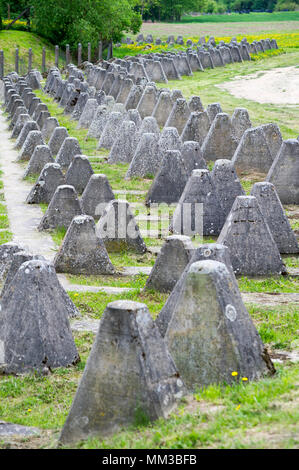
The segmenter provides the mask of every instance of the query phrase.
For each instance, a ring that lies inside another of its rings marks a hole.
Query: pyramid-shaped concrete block
[[[212,123],[217,115],[217,114],[222,113],[223,113],[221,106],[219,103],[212,103],[207,106],[206,111],[210,119],[211,124]]]
[[[82,207],[84,213],[91,216],[96,219],[101,217],[107,205],[110,201],[115,199],[115,197],[106,175],[104,174],[93,174],[90,178],[86,187],[82,195],[81,201]]]
[[[192,263],[185,278],[183,288],[171,318],[164,338],[167,346],[180,372],[188,390],[192,391],[211,384],[234,383],[233,372],[237,372],[238,377],[245,377],[252,381],[274,373],[275,369],[252,321],[242,301],[240,293],[233,288],[234,284],[228,270],[224,264],[216,261],[209,260]]]
[[[80,155],[82,154],[81,149],[79,143],[77,139],[72,137],[67,137],[63,142],[59,151],[58,152],[56,159],[56,163],[60,165],[63,168],[68,168],[71,163],[76,155]]]
[[[252,123],[251,123],[248,111],[246,108],[236,108],[233,113],[231,121],[232,121],[232,125],[233,133],[234,136],[238,142],[240,141],[243,135],[246,130],[252,127]]]
[[[194,95],[194,96],[191,97],[188,103],[188,105],[190,112],[203,112],[204,110],[201,100],[199,96]]]
[[[185,141],[182,146],[181,151],[182,158],[188,177],[189,177],[194,169],[207,169],[206,163],[202,156],[201,147],[199,143],[195,141]]]
[[[6,278],[2,288],[1,295],[2,298],[7,290],[7,289],[14,277],[20,267],[24,262],[29,261],[33,259],[37,259],[44,260],[44,256],[34,255],[25,250],[21,249],[21,250],[14,253],[11,258],[11,262],[8,270],[6,274]]]
[[[54,117],[48,117],[45,122],[41,130],[44,141],[47,142],[49,141],[56,127],[60,127],[59,126],[58,120]]]
[[[117,163],[130,163],[133,157],[134,153],[136,149],[137,141],[136,126],[134,122],[124,120],[119,129],[119,133],[117,137],[112,146],[108,159],[108,163],[112,164]]]
[[[238,196],[235,201],[223,227],[218,239],[219,243],[224,244],[229,247],[230,256],[235,275],[256,276],[265,276],[273,274],[281,274],[286,272],[285,266],[282,260],[266,220],[262,213],[256,198],[252,196]]]
[[[71,223],[66,234],[61,247],[55,257],[54,261],[54,265],[57,272],[61,272],[75,274],[97,275],[104,274],[114,274],[114,268],[109,258],[107,251],[103,242],[96,234],[96,226],[94,220],[91,216],[81,215],[74,218]]]
[[[90,178],[94,173],[91,165],[87,156],[81,155],[76,155],[70,165],[67,171],[65,176],[66,184],[74,187],[78,194],[82,194],[87,185]]]
[[[0,245],[0,280],[3,281],[6,277],[12,261],[13,255],[18,252],[22,250],[22,247],[18,244],[13,242],[10,242]]]
[[[105,126],[99,140],[98,144],[98,148],[100,148],[111,149],[115,140],[117,139],[119,131],[119,128],[121,124],[124,119],[124,114],[123,114],[119,112],[111,112],[108,118]]]
[[[133,109],[137,108],[139,102],[143,94],[144,89],[143,86],[134,84],[130,89],[130,90],[125,101],[121,101],[125,104],[125,108],[128,110],[129,109]]]
[[[81,205],[76,192],[73,186],[66,185],[62,185],[57,187],[55,192],[51,200],[46,212],[43,217],[38,227],[40,231],[49,229],[53,229],[61,227],[68,228],[73,218],[78,215],[82,215],[82,210]]]
[[[169,204],[178,202],[188,180],[188,175],[183,160],[181,152],[177,150],[168,150],[164,152],[164,156],[158,171],[146,196],[146,205],[149,205],[153,203],[164,203]]]
[[[235,168],[239,172],[252,170],[263,173],[267,173],[269,170],[273,162],[273,158],[266,140],[262,127],[254,127],[256,128],[251,128],[245,131],[243,135],[232,159],[232,162]]]
[[[269,227],[275,242],[279,250],[279,252],[284,254],[291,253],[299,253],[299,247],[295,234],[292,229],[274,186],[274,185],[268,182],[260,182],[254,184],[251,191],[251,195],[257,198],[261,211]]]
[[[177,235],[167,237],[165,242],[163,245],[155,263],[147,280],[145,288],[156,290],[162,292],[171,292],[190,260],[193,254],[194,248],[189,237]]]
[[[148,116],[143,119],[140,127],[138,131],[138,139],[140,139],[143,134],[146,133],[153,133],[157,135],[158,139],[160,135],[160,130],[156,120],[153,116]]]
[[[23,113],[21,114],[20,114],[13,128],[12,133],[10,137],[12,139],[18,139],[19,136],[25,124],[30,121],[31,118],[30,118],[29,114]]]
[[[181,150],[182,144],[179,134],[176,128],[174,127],[164,127],[164,128],[159,139],[159,146],[161,154],[161,158],[163,157],[166,151],[171,150]]]
[[[280,149],[283,142],[282,136],[279,128],[277,124],[272,123],[268,123],[261,126],[261,127],[263,131],[272,156],[274,160],[278,153]]]
[[[78,125],[77,127],[78,129],[83,128],[88,129],[94,117],[96,112],[99,105],[96,99],[94,98],[89,98],[86,103],[82,113],[79,119]]]
[[[126,114],[125,117],[126,120],[132,121],[135,123],[136,129],[138,129],[139,130],[141,125],[143,121],[137,109],[129,109]]]
[[[173,215],[173,219],[171,225],[171,230],[176,234],[191,236],[198,234],[202,236],[218,236],[224,224],[225,218],[221,204],[210,174],[208,170],[203,169],[201,170],[194,170],[189,178]]]
[[[158,170],[161,163],[161,156],[160,152],[159,145],[156,134],[152,133],[144,133],[141,137],[138,144],[132,160],[126,174],[126,179],[134,177],[141,177],[145,178],[150,175],[155,175]]]
[[[182,98],[178,98],[180,99],[177,99],[169,116],[165,124],[165,127],[174,127],[179,131],[177,132],[181,135],[182,132],[189,118],[190,114],[190,110],[188,106],[188,104],[186,100]]]
[[[31,190],[26,199],[26,203],[31,204],[38,204],[43,203],[48,204],[51,200],[55,192],[57,187],[65,184],[65,179],[61,169],[60,165],[53,163],[49,163],[44,166],[37,181]]]
[[[16,141],[15,146],[16,149],[22,149],[24,143],[30,131],[39,131],[37,123],[34,121],[30,121],[30,120],[26,122],[25,123]]]
[[[152,115],[156,120],[158,124],[160,127],[164,127],[167,120],[171,112],[173,107],[173,103],[172,101],[170,92],[164,91],[160,93],[158,100],[153,111]]]
[[[34,150],[24,174],[23,178],[34,175],[39,175],[45,165],[49,163],[55,163],[50,150],[48,146],[46,145],[37,145]]]
[[[109,303],[102,317],[97,335],[71,408],[60,437],[60,444],[70,444],[91,437],[100,437],[115,432],[118,428],[132,424],[136,421],[138,415],[142,415],[151,420],[168,416],[184,393],[184,385],[159,333],[152,320],[146,304],[123,300]]]
[[[156,90],[153,86],[147,85],[149,86],[146,86],[138,104],[137,109],[142,119],[146,117],[147,116],[151,116],[157,102],[157,95]]]
[[[80,359],[71,332],[68,315],[78,315],[78,311],[59,283],[54,267],[46,261],[38,260],[32,260],[22,264],[1,301],[0,336],[2,346],[0,361],[5,373],[21,373],[33,371],[41,372],[44,368],[53,369],[59,367],[66,367],[77,363]]]
[[[233,131],[231,121],[229,116],[225,113],[218,113],[212,123],[208,133],[202,145],[202,150],[203,156],[206,161],[215,161],[218,159],[231,159],[236,151],[237,146],[237,142],[233,136]]]
[[[282,204],[299,204],[299,141],[296,139],[291,139],[284,141],[267,175],[266,181],[270,182],[274,185]]]
[[[237,196],[245,196],[245,192],[240,182],[233,165],[232,161],[223,159],[217,160],[216,161],[213,168],[211,173],[211,177],[220,201],[224,214],[225,218],[227,217]]]
[[[167,299],[155,322],[162,336],[165,336],[169,323],[176,306],[176,304],[180,297],[185,281],[189,269],[192,264],[198,261],[214,260],[225,264],[232,278],[232,286],[234,282],[236,291],[238,289],[238,285],[234,275],[233,269],[230,260],[228,247],[217,243],[206,244],[198,245],[194,250],[191,258]]]
[[[44,141],[43,140],[41,132],[36,130],[34,131],[30,131],[27,136],[26,139],[18,156],[17,161],[29,161],[33,154],[36,147],[36,146],[45,145]]]
[[[120,252],[118,251],[128,250],[140,253],[146,253],[146,246],[143,240],[133,214],[127,201],[117,200],[112,200],[107,205],[97,225],[97,233],[103,240],[108,251],[113,251]]]
[[[56,127],[53,132],[48,143],[50,149],[52,153],[52,155],[57,155],[64,141],[67,137],[69,137],[67,129],[64,127]]]
[[[209,117],[207,112],[191,112],[190,116],[186,123],[181,136],[182,141],[195,141],[202,145],[209,131],[211,125]]]
[[[90,125],[88,130],[87,137],[95,138],[99,139],[104,128],[106,124],[109,113],[108,109],[106,105],[99,105],[95,113],[92,121]]]

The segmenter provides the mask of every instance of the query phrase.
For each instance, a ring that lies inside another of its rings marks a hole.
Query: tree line
[[[299,9],[299,0],[0,0],[0,28],[1,26],[1,18],[15,18],[25,11],[24,15],[30,29],[47,39],[51,42],[63,46],[69,44],[71,49],[75,49],[79,41],[85,48],[89,42],[96,49],[101,40],[104,50],[111,41],[119,42],[124,34],[129,33],[136,34],[140,29],[143,20],[179,22],[184,14],[192,12],[215,13],[223,13],[231,11],[268,11],[289,9],[290,10]]]

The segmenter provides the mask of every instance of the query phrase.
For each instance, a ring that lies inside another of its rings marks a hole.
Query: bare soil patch
[[[266,103],[282,105],[299,105],[299,66],[291,66],[293,67],[278,68],[266,71],[260,71],[246,77],[236,77],[233,81],[225,82],[216,86],[231,93],[234,97],[256,101],[259,103]]]

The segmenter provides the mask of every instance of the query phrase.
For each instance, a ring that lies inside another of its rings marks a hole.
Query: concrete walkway
[[[21,244],[34,254],[42,255],[48,260],[52,261],[55,251],[55,245],[51,236],[43,232],[38,232],[37,227],[43,215],[41,208],[37,205],[25,204],[26,197],[33,185],[22,180],[24,169],[20,164],[16,163],[18,152],[13,148],[14,143],[10,138],[10,133],[8,130],[8,122],[5,118],[2,111],[0,111],[0,165],[3,175],[4,192],[10,226],[10,230],[13,234],[13,241]]]

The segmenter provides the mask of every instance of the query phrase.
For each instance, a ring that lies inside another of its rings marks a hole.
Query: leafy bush
[[[286,1],[278,1],[278,2],[275,7],[275,11],[286,11],[284,10],[294,11],[298,8],[298,4],[294,3],[296,2],[288,1],[288,0]]]

